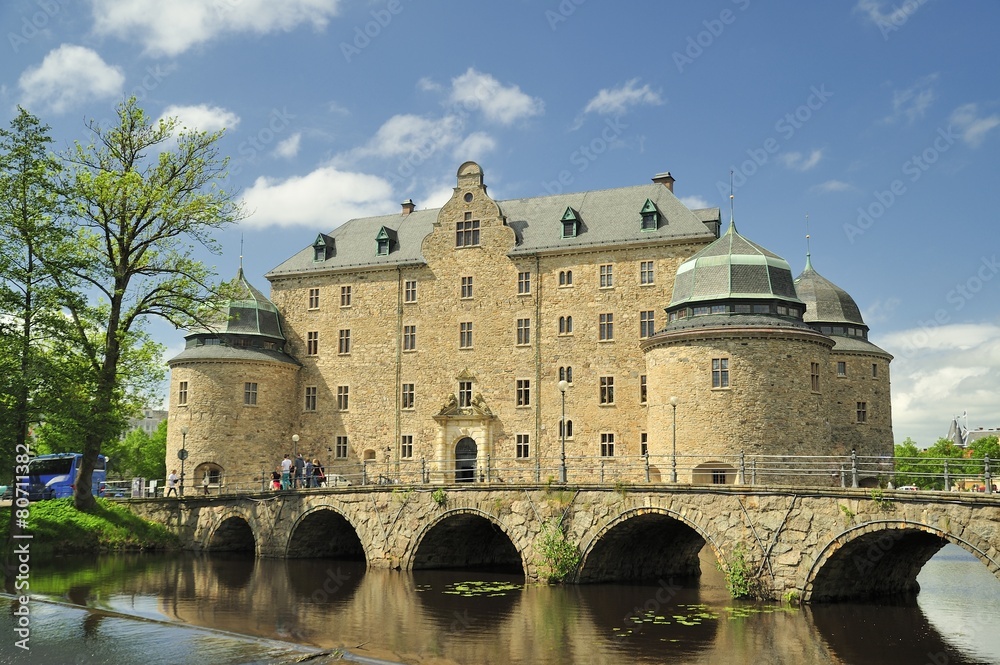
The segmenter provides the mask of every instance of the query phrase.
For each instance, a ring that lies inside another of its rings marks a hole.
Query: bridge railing
[[[851,455],[840,456],[740,455],[664,455],[569,456],[565,458],[549,456],[518,458],[481,456],[473,460],[433,459],[423,458],[384,462],[370,461],[339,469],[331,464],[319,489],[380,485],[406,485],[471,483],[525,485],[560,483],[564,477],[567,483],[613,486],[617,484],[664,484],[841,487],[879,486],[912,489],[997,492],[988,459],[900,458]],[[315,483],[290,490],[275,489],[269,472],[241,476],[226,474],[206,488],[201,482],[186,482],[183,491],[185,497],[242,494],[317,488]],[[126,498],[132,496],[130,481],[109,481],[107,496]],[[157,496],[163,496],[165,482],[159,479]]]

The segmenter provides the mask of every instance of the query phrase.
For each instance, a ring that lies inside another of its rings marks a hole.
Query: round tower
[[[817,273],[811,265],[811,257],[807,254],[805,269],[795,281],[796,292],[807,307],[803,319],[810,327],[835,341],[830,358],[832,373],[831,390],[833,399],[828,402],[833,439],[839,449],[853,449],[862,456],[891,456],[893,452],[889,367],[892,356],[868,340],[868,328],[854,299],[844,290]]]
[[[808,306],[797,297],[788,262],[740,235],[732,222],[726,234],[678,266],[666,327],[642,345],[646,355],[648,390],[648,424],[651,455],[676,463],[679,482],[737,483],[739,453],[782,456],[831,455],[831,428],[827,409],[831,340],[802,321]],[[798,474],[795,478],[772,475],[761,469],[756,482],[831,484],[831,478]],[[676,458],[673,452],[676,416]],[[745,480],[751,482],[749,468]]]
[[[204,493],[203,482],[207,474],[210,493],[222,484],[228,488],[261,489],[263,473],[267,475],[278,464],[291,436],[290,414],[294,414],[298,362],[285,351],[285,338],[277,308],[246,280],[241,267],[231,286],[235,293],[219,315],[203,327],[188,332],[184,351],[168,361],[171,373],[169,422],[167,442],[167,470],[184,470],[185,495]],[[182,466],[178,453],[183,449],[187,456]]]

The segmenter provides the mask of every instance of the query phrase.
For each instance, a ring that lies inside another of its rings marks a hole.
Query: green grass
[[[71,498],[35,502],[30,505],[27,530],[32,536],[31,549],[33,553],[58,555],[110,551],[140,551],[177,549],[179,545],[176,537],[162,525],[144,520],[114,502],[99,498],[93,512],[82,512],[75,509]],[[0,539],[7,540],[9,532],[10,508],[2,508],[0,512]]]

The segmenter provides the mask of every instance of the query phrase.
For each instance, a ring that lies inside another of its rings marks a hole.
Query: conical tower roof
[[[805,322],[813,324],[849,324],[859,326],[865,326],[860,310],[853,298],[844,290],[817,273],[812,267],[810,257],[807,253],[806,265],[802,273],[795,279],[794,284],[797,295],[806,305],[806,310],[803,316]]]
[[[213,316],[211,324],[204,328],[193,328],[188,335],[199,335],[210,334],[222,337],[235,335],[240,336],[259,336],[275,340],[285,341],[277,308],[264,294],[248,282],[241,266],[237,275],[231,283],[232,296],[225,306],[221,307],[217,316]]]

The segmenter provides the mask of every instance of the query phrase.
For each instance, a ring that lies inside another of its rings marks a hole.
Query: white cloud
[[[983,117],[979,115],[978,105],[974,103],[969,103],[956,108],[950,116],[949,120],[958,130],[961,134],[964,142],[974,148],[980,146],[989,132],[1000,124],[1000,115],[996,114]]]
[[[47,54],[39,66],[26,69],[19,78],[19,86],[22,92],[22,104],[29,109],[37,105],[56,113],[62,113],[79,104],[89,101],[121,97],[125,78],[120,68],[106,64],[97,52],[85,47],[68,44],[63,44]]]
[[[479,72],[470,67],[465,73],[453,79],[449,101],[455,104],[463,104],[467,110],[479,109],[488,120],[507,125],[524,118],[542,114],[544,110],[544,103],[538,98],[532,97],[522,92],[517,85],[503,86],[491,75]]]
[[[708,208],[712,207],[707,200],[700,196],[692,195],[692,196],[679,197],[680,202],[691,210]]]
[[[790,169],[804,172],[813,168],[821,161],[824,152],[820,149],[814,149],[807,156],[799,152],[789,152],[779,155],[778,160],[786,167]]]
[[[274,152],[277,156],[288,159],[294,158],[298,153],[300,147],[301,137],[301,132],[297,132],[286,139],[279,142]]]
[[[224,129],[233,129],[241,122],[238,115],[221,107],[203,104],[199,105],[173,105],[166,107],[159,118],[177,118],[180,128],[189,130],[210,132],[214,132]]]
[[[875,342],[895,356],[892,366],[893,417],[894,436],[898,442],[909,436],[923,448],[945,435],[952,417],[968,409],[970,416],[970,427],[999,425],[995,397],[1000,391],[1000,325],[989,323],[973,323],[924,327],[892,333]]]
[[[910,16],[919,8],[922,2],[906,0],[898,5],[892,7],[891,11],[886,12],[882,9],[886,3],[882,0],[858,0],[854,10],[865,15],[873,23],[885,30],[890,27],[897,28],[907,21]]]
[[[405,155],[419,155],[425,158],[442,149],[456,144],[460,139],[462,124],[459,118],[450,115],[437,119],[428,118],[411,114],[400,114],[390,118],[378,129],[374,137],[364,145],[347,153],[346,157],[359,157],[370,156],[387,158]]]
[[[341,0],[285,0],[278,2],[270,0],[91,0],[95,33],[142,43],[148,53],[173,56],[226,33],[245,33],[264,34],[281,31],[288,32],[303,24],[308,24],[318,30],[323,29],[337,12]]]
[[[854,190],[854,186],[841,180],[831,179],[812,187],[812,190],[821,193],[834,193]]]
[[[892,123],[905,116],[910,123],[923,118],[927,109],[938,96],[932,87],[939,77],[936,73],[918,79],[911,87],[901,90],[893,90],[893,97],[892,101],[893,113],[885,118],[885,122]]]
[[[471,160],[476,161],[480,160],[483,156],[495,149],[496,145],[496,141],[490,136],[483,132],[473,132],[464,138],[458,146],[453,150],[455,158],[462,162]]]
[[[624,114],[629,107],[641,104],[654,105],[661,105],[663,101],[659,93],[652,90],[648,83],[640,88],[636,87],[639,79],[635,77],[618,88],[602,89],[589,101],[584,109],[584,113],[592,112],[604,115],[611,114]]]
[[[430,190],[426,196],[425,204],[422,208],[432,209],[441,207],[450,200],[454,193],[454,185],[442,184]]]
[[[298,226],[330,229],[352,218],[382,214],[394,208],[391,186],[385,179],[366,174],[342,171],[326,165],[303,176],[296,176],[281,180],[260,176],[244,194],[245,207],[252,214],[241,223],[251,227],[279,226],[283,227]]]
[[[422,91],[429,92],[437,92],[443,90],[443,86],[429,77],[421,77],[417,83],[417,88]]]

